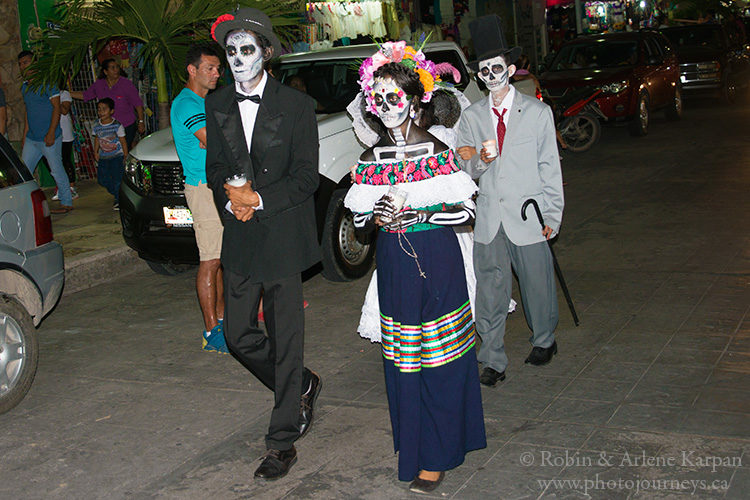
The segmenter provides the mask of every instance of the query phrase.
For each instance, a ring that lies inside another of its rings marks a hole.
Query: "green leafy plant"
[[[31,68],[33,72],[30,81],[33,86],[56,84],[65,80],[67,76],[77,74],[82,68],[86,55],[90,49],[96,53],[111,39],[127,39],[141,44],[135,62],[152,67],[155,73],[160,129],[168,126],[169,118],[168,107],[167,72],[176,84],[182,83],[186,80],[185,58],[188,47],[192,42],[210,39],[210,26],[219,15],[231,12],[239,5],[258,8],[270,16],[282,43],[290,41],[297,30],[303,5],[300,0],[104,0],[93,2],[86,0],[70,0],[58,5],[56,27],[46,30],[42,48]],[[180,89],[175,84],[175,93]]]

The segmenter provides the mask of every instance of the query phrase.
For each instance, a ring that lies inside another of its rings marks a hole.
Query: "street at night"
[[[447,473],[437,498],[668,498],[691,495],[697,498],[745,498],[750,485],[750,238],[747,229],[750,211],[750,107],[745,100],[730,107],[710,99],[685,99],[683,120],[672,122],[656,111],[645,137],[632,138],[624,126],[605,125],[600,142],[585,154],[562,153],[566,204],[560,236],[553,246],[580,318],[577,328],[558,288],[560,323],[557,330],[559,352],[548,366],[524,365],[530,333],[520,309],[509,316],[506,344],[510,360],[505,381],[482,391],[488,446],[467,455],[465,464]],[[397,478],[380,346],[358,337],[356,328],[369,277],[347,283],[332,283],[317,274],[304,283],[306,310],[305,364],[321,375],[323,385],[311,432],[296,445],[300,460],[286,477],[271,483],[254,479],[274,396],[230,356],[201,351],[202,318],[195,295],[195,270],[171,277],[156,275],[139,261],[133,272],[64,297],[39,328],[39,367],[29,394],[16,408],[0,417],[0,498],[172,498],[191,499],[274,498],[408,498],[413,496]]]

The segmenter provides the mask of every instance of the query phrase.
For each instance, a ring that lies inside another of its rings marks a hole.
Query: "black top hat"
[[[510,64],[514,63],[519,57],[521,53],[521,48],[517,47],[509,48],[506,41],[503,31],[500,18],[495,14],[480,17],[470,22],[469,27],[476,55],[476,60],[469,62],[469,66],[472,70],[477,71],[479,62],[483,60],[490,59],[502,55],[506,55]]]
[[[231,14],[224,16],[220,16],[214,24],[214,30],[213,35],[214,39],[222,48],[226,49],[225,38],[231,32],[237,30],[244,30],[253,32],[262,35],[270,41],[273,47],[273,57],[277,57],[281,55],[281,44],[277,36],[273,31],[271,19],[265,13],[260,10],[255,8],[244,7],[238,9]]]

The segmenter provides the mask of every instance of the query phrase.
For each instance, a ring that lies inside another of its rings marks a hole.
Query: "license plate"
[[[163,207],[164,219],[166,225],[178,227],[189,227],[193,225],[193,219],[192,214],[188,208],[178,207]]]

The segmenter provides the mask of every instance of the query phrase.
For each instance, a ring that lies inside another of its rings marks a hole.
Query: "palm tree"
[[[142,43],[135,62],[143,62],[154,69],[159,109],[159,128],[169,126],[167,73],[179,84],[186,78],[184,64],[187,48],[193,41],[210,39],[210,26],[219,15],[233,11],[238,5],[255,7],[267,13],[272,20],[282,41],[289,40],[299,22],[304,3],[298,0],[101,0],[93,3],[89,0],[69,0],[59,6],[57,27],[46,31],[45,49],[33,66],[32,85],[56,84],[65,80],[71,71],[75,75],[81,70],[87,53],[91,48],[96,53],[112,38],[125,39]]]

